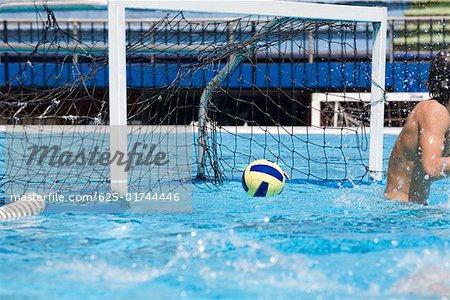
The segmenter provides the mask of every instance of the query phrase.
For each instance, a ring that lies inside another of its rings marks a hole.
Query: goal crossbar
[[[133,8],[157,10],[166,10],[221,13],[261,15],[269,16],[292,17],[319,20],[353,21],[374,22],[382,22],[386,17],[386,8],[339,5],[309,3],[269,0],[247,0],[241,1],[235,0],[217,1],[219,0],[181,1],[159,1],[137,0],[109,0],[109,3],[115,2],[127,8]]]

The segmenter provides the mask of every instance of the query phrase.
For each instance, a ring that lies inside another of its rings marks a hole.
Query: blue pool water
[[[445,299],[450,298],[450,222],[448,180],[443,180],[434,184],[429,207],[383,200],[384,183],[337,188],[305,183],[288,184],[280,196],[264,199],[245,196],[239,181],[227,181],[218,189],[208,190],[201,186],[193,187],[193,214],[170,215],[156,214],[143,215],[85,214],[76,213],[51,214],[0,223],[0,299],[207,299],[211,298],[238,299],[336,299],[365,297],[369,299],[418,299],[422,298]],[[387,157],[395,139],[392,135],[385,137],[385,152]]]

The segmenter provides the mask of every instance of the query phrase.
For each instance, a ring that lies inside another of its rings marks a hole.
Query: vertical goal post
[[[374,28],[374,36],[372,50],[371,99],[369,167],[371,179],[378,181],[382,179],[384,104],[386,49],[387,15],[387,7],[370,7],[278,1],[270,0],[250,0],[238,1],[234,0],[174,1],[123,0],[107,0],[108,10],[109,63],[109,79],[110,125],[127,125],[126,58],[126,30],[125,9],[143,9],[169,11],[182,11],[233,14],[245,14],[280,17],[289,17],[302,19],[365,22],[372,23]],[[122,194],[127,191],[127,174],[123,169],[111,169],[111,189]],[[116,133],[111,138],[111,152],[120,151],[127,154],[126,132]]]

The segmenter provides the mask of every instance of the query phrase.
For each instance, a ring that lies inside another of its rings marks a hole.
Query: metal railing
[[[450,33],[450,28],[448,24],[450,20],[450,16],[443,16],[441,17],[392,17],[388,18],[388,27],[387,56],[389,62],[394,62],[397,57],[407,58],[422,57],[428,57],[436,50],[448,47],[449,43],[445,39]],[[0,20],[2,29],[2,45],[0,48],[0,52],[14,52],[6,47],[5,42],[14,42],[19,43],[32,44],[38,41],[44,24],[33,19],[12,19],[8,20]],[[107,19],[59,19],[58,23],[61,28],[75,37],[86,43],[100,43],[107,44]],[[161,19],[149,18],[133,19],[128,21],[128,31],[143,31]],[[372,38],[370,29],[368,24],[362,24],[356,27],[356,34],[361,46],[365,44],[369,45]],[[203,18],[201,19],[193,19],[196,23],[219,22],[224,22],[232,20],[228,18]],[[361,47],[359,51],[363,53],[368,52],[371,47]],[[311,63],[314,58],[312,55],[308,58]],[[178,34],[189,34],[189,32],[183,31]],[[311,42],[311,33],[307,38]]]
[[[389,91],[398,92],[420,92],[424,91],[426,76],[425,71],[426,65],[438,50],[449,48],[449,43],[446,38],[450,35],[450,17],[444,16],[440,17],[392,17],[388,19],[387,52],[387,60],[388,64],[386,73],[388,78],[386,86]],[[34,19],[12,19],[10,20],[0,20],[0,62],[6,75],[8,68],[8,63],[21,54],[34,51],[35,46],[42,37],[44,22],[38,22]],[[95,50],[102,52],[106,50],[107,44],[108,26],[106,19],[58,19],[58,24],[68,35],[66,45],[67,49],[66,53],[72,53],[76,58],[78,51],[83,51],[83,47],[78,47],[78,40]],[[194,29],[186,27],[176,32],[177,28],[171,28],[170,35],[175,39],[182,39],[192,34],[204,34],[212,39],[230,41],[240,34],[250,34],[246,32],[237,32],[230,30],[223,30],[217,33],[204,24],[217,22],[224,24],[233,19],[225,18],[189,19],[199,25]],[[305,50],[295,58],[295,62],[313,63],[320,60],[321,56],[331,57],[329,48],[323,54],[315,44],[322,34],[326,38],[326,35],[330,33],[325,30],[321,32],[306,32],[300,35],[301,42]],[[370,24],[361,23],[356,26],[354,32],[358,50],[358,59],[369,60],[373,35]],[[127,26],[128,37],[146,31],[162,20],[153,18],[143,18],[141,19],[129,19]],[[333,57],[343,57],[347,54],[337,46],[332,52]],[[40,49],[47,51],[52,51],[52,46]],[[152,35],[153,42],[158,38]],[[255,23],[258,21],[252,19],[248,20]],[[256,23],[248,27],[257,27]],[[64,53],[60,48],[58,53]],[[203,31],[197,31],[199,27]],[[356,53],[352,53],[353,58]]]

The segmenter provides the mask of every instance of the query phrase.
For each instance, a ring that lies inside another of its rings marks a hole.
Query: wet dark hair
[[[450,99],[450,52],[446,50],[441,50],[435,57],[431,63],[427,81],[430,97],[436,100],[443,105],[447,106]]]

